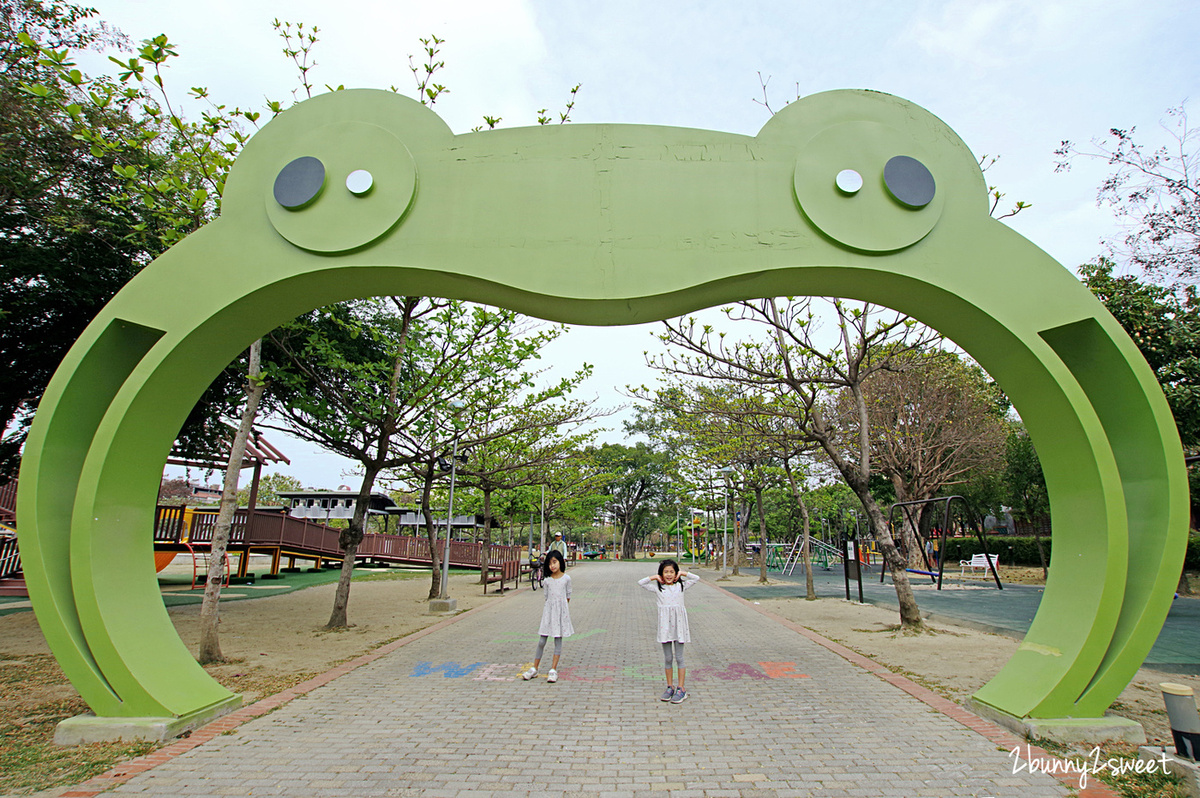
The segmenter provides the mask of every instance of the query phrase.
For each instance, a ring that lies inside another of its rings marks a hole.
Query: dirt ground
[[[428,575],[405,578],[389,577],[354,582],[350,604],[351,629],[335,633],[321,630],[332,605],[334,585],[330,584],[268,598],[230,602],[222,606],[221,641],[229,663],[209,668],[216,679],[249,702],[297,683],[330,667],[441,620],[426,613]],[[909,637],[893,632],[898,617],[892,611],[837,599],[806,600],[789,598],[760,601],[760,606],[853,649],[955,701],[964,700],[997,672],[1014,652],[1018,641],[1005,637],[936,623],[933,633]],[[20,689],[0,691],[0,725],[35,726],[50,734],[57,719],[82,711],[82,704],[53,661],[31,612],[0,617],[0,680],[21,670]],[[1158,684],[1165,681],[1185,683],[1200,692],[1200,678],[1141,670],[1113,707],[1114,712],[1142,723],[1151,741],[1166,742],[1171,739]],[[457,598],[460,612],[502,598],[482,595],[473,575],[452,576],[451,594]],[[172,608],[169,613],[184,642],[194,651],[197,645],[198,605]],[[758,578],[756,573],[735,578],[733,584],[753,584]],[[706,580],[714,577],[701,568]]]
[[[330,616],[336,584],[323,585],[272,597],[222,603],[220,633],[222,652],[230,662],[207,668],[217,680],[250,702],[324,671],[337,664],[443,619],[426,613],[429,576],[425,574],[402,578],[356,579],[352,585],[349,608],[350,629],[332,632],[321,629]],[[0,666],[19,666],[23,657],[50,654],[32,612],[0,616]],[[450,594],[456,598],[459,612],[499,598],[494,594],[483,596],[474,575],[451,575]],[[199,604],[169,608],[169,614],[184,643],[194,652],[198,647]],[[68,684],[45,686],[45,690],[24,690],[14,699],[29,706],[75,694]],[[0,712],[4,711],[4,701],[0,698]]]

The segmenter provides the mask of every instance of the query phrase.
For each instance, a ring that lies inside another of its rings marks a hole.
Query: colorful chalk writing
[[[796,663],[768,661],[754,664],[735,662],[721,666],[701,665],[688,669],[688,682],[702,682],[711,680],[732,681],[742,680],[807,679],[811,677],[798,671]],[[436,664],[429,662],[417,662],[409,676],[415,678],[440,675],[445,678],[461,678],[469,676],[475,681],[494,682],[516,681],[529,663],[465,663],[447,662]],[[662,666],[656,663],[619,666],[611,665],[579,665],[567,666],[559,669],[559,681],[566,682],[572,681],[593,683],[612,682],[619,678],[625,680],[658,680],[662,678]]]

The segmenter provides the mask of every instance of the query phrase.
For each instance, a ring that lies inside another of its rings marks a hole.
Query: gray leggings
[[[685,667],[684,660],[684,643],[676,641],[674,642],[662,642],[664,657],[664,667],[668,669],[672,667],[672,653],[674,656],[674,660],[676,667],[681,669]]]
[[[545,647],[548,639],[547,634],[540,637],[536,652],[535,659],[539,661],[542,659]],[[554,637],[554,656],[561,656],[563,637]]]

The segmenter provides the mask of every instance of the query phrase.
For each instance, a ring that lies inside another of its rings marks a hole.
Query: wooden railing
[[[165,506],[159,505],[157,509],[154,530],[154,541],[165,543],[178,543],[182,541],[184,530],[184,507],[176,506]]]
[[[0,579],[8,578],[21,573],[21,562],[16,537],[4,536],[0,538]]]
[[[340,560],[339,530],[320,523],[275,512],[256,511],[250,519],[247,531],[247,510],[238,509],[231,522],[230,547],[276,548],[284,552],[318,555]],[[211,545],[216,518],[216,513],[192,513],[190,523],[185,525],[183,507],[158,506],[153,539],[158,544],[182,544],[185,540],[192,546],[206,547]],[[428,538],[423,537],[383,534],[367,534],[359,546],[355,557],[387,562],[427,563],[431,561]],[[450,548],[450,565],[457,567],[479,568],[482,544],[454,541]],[[520,561],[520,548],[493,544],[488,547],[487,565],[497,567]],[[439,555],[444,552],[445,540],[437,540]]]
[[[17,493],[18,482],[15,478],[0,486],[0,519],[6,518],[10,519],[15,518]]]

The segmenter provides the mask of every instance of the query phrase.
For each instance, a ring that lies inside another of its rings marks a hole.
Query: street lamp
[[[723,475],[726,484],[725,497],[725,507],[723,523],[722,569],[722,578],[727,578],[728,522],[729,496],[730,481],[734,470],[731,466],[725,466],[717,470]]]

